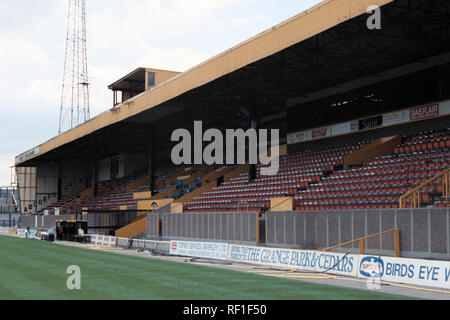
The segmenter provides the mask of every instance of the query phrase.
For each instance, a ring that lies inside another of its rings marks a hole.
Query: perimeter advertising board
[[[356,277],[358,270],[359,255],[312,251],[272,248],[268,248],[234,245],[229,245],[229,261],[271,266],[290,269],[296,269],[314,272],[328,272],[332,274],[351,276]]]
[[[227,260],[228,254],[228,244],[224,243],[193,242],[183,241],[171,241],[170,252],[171,255],[194,257],[214,259],[221,260]]]
[[[349,254],[315,251],[259,247],[230,244],[225,244],[179,241],[172,241],[170,253],[174,255],[209,258],[256,265],[260,265],[314,272],[321,272],[338,275],[342,275],[367,279],[378,279],[384,281],[434,287],[450,289],[450,262],[414,259]]]
[[[394,282],[417,285],[450,289],[450,262],[446,261],[438,261],[389,257],[367,256],[361,256],[358,271],[358,278],[377,278],[383,281]]]
[[[116,247],[117,245],[117,240],[118,238],[116,237],[104,235],[93,235],[91,238],[91,242],[96,245],[104,246],[109,247]]]

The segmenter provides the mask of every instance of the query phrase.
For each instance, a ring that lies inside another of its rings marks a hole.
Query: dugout
[[[81,229],[84,231],[84,234],[87,234],[88,230],[88,222],[86,221],[74,220],[56,220],[56,235],[58,240],[69,241],[75,241],[77,236],[78,236],[78,230]]]

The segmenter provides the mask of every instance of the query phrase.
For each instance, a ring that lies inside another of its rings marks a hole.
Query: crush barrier
[[[323,249],[323,251],[333,251],[333,250],[345,248],[347,246],[355,244],[353,243],[358,243],[359,250],[359,254],[366,254],[366,244],[367,240],[381,237],[389,234],[393,234],[394,250],[396,257],[400,257],[400,242],[399,229],[395,228],[389,230],[377,233],[369,236],[363,237],[359,239],[349,241],[329,248]]]

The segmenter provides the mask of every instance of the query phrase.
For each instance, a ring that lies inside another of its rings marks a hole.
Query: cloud
[[[61,85],[55,80],[37,78],[33,79],[27,90],[30,98],[35,101],[39,101],[43,102],[45,106],[54,106],[60,104],[61,94]],[[26,105],[31,108],[34,106]]]
[[[241,27],[245,25],[251,24],[264,25],[268,24],[272,22],[272,19],[271,19],[266,16],[259,13],[257,14],[252,16],[246,17],[241,17],[233,18],[229,21],[233,27]]]
[[[223,24],[221,20],[217,18],[217,12],[233,5],[237,3],[237,0],[198,0],[194,1],[176,0],[151,0],[149,1],[126,1],[120,3],[121,9],[115,11],[113,7],[105,8],[93,13],[89,18],[88,29],[90,33],[89,37],[93,39],[97,45],[105,45],[109,46],[113,43],[121,42],[121,47],[128,47],[136,40],[148,40],[178,38],[185,36],[216,34]]]
[[[144,54],[138,61],[138,66],[145,66],[183,72],[196,65],[197,65],[211,57],[205,54],[199,53],[187,48],[178,48],[170,50],[155,48],[140,40],[139,46]]]
[[[3,44],[0,47],[0,57],[4,66],[8,66],[12,67],[18,63],[23,63],[24,61],[38,65],[44,65],[48,63],[48,57],[44,50],[32,41],[28,39],[13,39],[5,36],[0,35],[0,42]]]

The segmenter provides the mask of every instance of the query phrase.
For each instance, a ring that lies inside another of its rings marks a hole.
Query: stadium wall
[[[429,208],[427,209],[371,209],[367,210],[329,211],[271,212],[267,213],[265,225],[260,225],[255,213],[242,212],[230,213],[194,213],[174,214],[168,213],[148,214],[146,236],[153,239],[164,240],[198,241],[245,244],[258,244],[260,239],[260,230],[266,233],[266,245],[272,247],[317,250],[328,248],[349,241],[354,240],[396,228],[400,231],[401,257],[450,260],[450,209],[442,208]],[[105,230],[113,229],[118,225],[124,225],[138,214],[131,212],[126,214],[92,214],[87,216],[89,233],[104,234]],[[394,254],[394,234],[391,233],[365,241],[366,254],[390,256]],[[55,226],[55,219],[71,219],[71,216],[23,216],[21,226],[39,229],[45,229]],[[344,252],[358,253],[358,243],[343,248]]]
[[[36,182],[36,167],[16,167],[16,172],[19,189],[20,208],[22,214],[34,213],[36,210],[37,201],[36,200],[37,189]]]
[[[62,216],[24,216],[21,218],[21,222],[20,226],[23,228],[27,228],[27,227],[35,229],[49,229],[55,226],[56,224],[56,220],[71,220],[72,216],[70,215],[66,215]]]
[[[256,213],[250,212],[238,212],[234,213],[203,213],[161,214],[162,232],[162,240],[186,240],[222,242],[232,243],[255,244],[258,242],[259,234],[258,222]],[[148,230],[155,230],[150,225]],[[147,220],[150,224],[151,219]]]
[[[33,167],[16,167],[16,174],[17,174],[21,213],[24,214],[34,214],[41,210],[58,201],[58,192],[61,198],[81,191],[87,188],[90,175],[88,163],[83,162],[67,161],[59,165],[55,163],[42,163]]]
[[[400,248],[402,257],[434,259],[450,259],[450,209],[444,209],[431,208],[427,209],[400,209],[333,211],[272,212],[267,213],[266,224],[267,245],[275,247],[306,249],[325,249],[346,242],[375,234],[395,228],[400,229]],[[392,255],[394,251],[393,233],[385,236],[377,237],[366,241],[366,253],[371,254]],[[348,246],[344,250],[358,253],[358,243]]]
[[[147,215],[147,234],[146,232],[147,237],[154,238],[159,238],[160,234],[160,225],[161,227],[160,218],[160,214],[150,213],[148,214]]]
[[[51,203],[57,201],[58,185],[58,170],[57,166],[49,163],[50,164],[43,164],[37,167],[36,168],[36,180],[37,192],[36,196],[37,200],[37,212]]]

